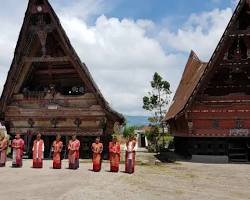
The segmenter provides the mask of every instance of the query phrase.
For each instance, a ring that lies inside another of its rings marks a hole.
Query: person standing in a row
[[[36,137],[36,139],[33,144],[33,150],[32,148],[33,154],[33,168],[42,168],[43,166],[44,150],[44,142],[41,138],[41,134],[39,132]]]
[[[134,173],[135,165],[136,144],[136,140],[135,140],[134,136],[131,135],[129,138],[129,139],[126,143],[125,149],[126,151],[125,168],[125,172],[130,174]]]
[[[126,153],[125,166],[125,172],[130,174],[134,173],[135,164],[136,141],[134,136],[130,136],[125,146]],[[80,141],[76,139],[76,134],[74,134],[68,144],[68,149],[69,169],[79,169],[79,155]],[[119,172],[120,156],[120,144],[117,139],[115,135],[109,145],[110,169],[111,172]],[[24,148],[24,142],[19,133],[17,133],[12,143],[13,152],[13,156],[12,167],[22,167],[22,159]],[[35,140],[33,144],[33,168],[42,168],[43,166],[44,143],[41,138],[41,134],[38,133]],[[103,145],[100,141],[99,136],[92,145],[93,159],[92,157],[93,167],[93,171],[98,172],[101,170]],[[57,135],[56,139],[53,143],[52,147],[53,157],[53,169],[61,169],[61,152],[63,147],[63,143],[61,140],[61,136]],[[8,146],[8,140],[4,134],[0,134],[0,166],[5,166],[6,160],[6,153]]]
[[[79,168],[79,155],[80,141],[76,139],[76,134],[75,134],[71,137],[73,138],[69,141],[68,148],[68,153],[69,165],[69,169],[73,169],[75,170]]]
[[[0,136],[0,167],[5,167],[7,156],[8,140],[4,133],[1,133]]]
[[[56,139],[53,143],[52,147],[53,157],[53,169],[61,169],[61,154],[63,147],[63,142],[61,140],[61,135],[58,134],[56,137]]]
[[[95,172],[99,172],[101,169],[102,160],[101,156],[103,149],[103,145],[100,141],[100,140],[99,136],[98,139],[97,137],[94,143],[92,143],[92,144],[93,160],[92,158],[93,164],[93,171]]]
[[[111,142],[109,144],[109,149],[110,165],[110,171],[113,172],[117,172],[119,171],[120,157],[120,144],[117,140],[117,136],[113,136],[113,138]]]
[[[12,141],[12,145],[11,145],[13,149],[12,156],[12,167],[17,168],[22,167],[22,160],[24,148],[24,141],[21,137],[19,133],[16,133],[15,139]]]

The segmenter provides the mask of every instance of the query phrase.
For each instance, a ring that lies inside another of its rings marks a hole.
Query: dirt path
[[[129,175],[122,172],[115,174],[108,172],[109,167],[108,163],[103,165],[103,170],[99,173],[95,173],[91,171],[91,163],[81,163],[79,170],[73,171],[65,169],[68,163],[64,161],[62,170],[54,170],[50,168],[51,162],[46,160],[45,168],[41,169],[31,169],[31,160],[26,160],[22,169],[11,169],[9,161],[6,168],[0,168],[0,177],[1,181],[0,196],[0,200],[79,200],[106,199],[110,200],[125,199],[136,200],[140,199],[147,200],[162,199],[166,200],[170,199],[185,200],[221,200],[225,199],[230,200],[241,200],[250,199],[250,165],[226,164],[205,164],[184,162],[162,166],[137,166],[135,175]],[[121,165],[121,170],[124,170],[124,165]]]

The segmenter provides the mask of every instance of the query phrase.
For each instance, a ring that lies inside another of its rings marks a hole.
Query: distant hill
[[[148,120],[148,116],[125,116],[127,120],[127,125],[130,126],[144,126],[149,124]]]

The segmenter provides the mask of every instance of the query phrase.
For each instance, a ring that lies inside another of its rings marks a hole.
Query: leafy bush
[[[155,152],[164,151],[167,149],[167,145],[173,143],[173,137],[171,135],[167,134],[162,135],[161,128],[159,126],[155,125],[150,127],[150,130],[146,131],[146,135],[149,142],[148,150],[151,152]]]
[[[124,130],[123,134],[124,138],[130,138],[128,137],[135,134],[136,127],[134,126],[126,126],[124,129]]]

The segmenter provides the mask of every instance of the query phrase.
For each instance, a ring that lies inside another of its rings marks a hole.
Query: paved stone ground
[[[11,162],[8,162],[6,168],[0,168],[0,178],[1,182],[0,193],[0,200],[97,200],[101,200],[105,199],[112,200],[128,200],[159,200],[204,200],[245,200],[250,199],[250,165],[238,164],[210,164],[182,162],[157,166],[153,165],[140,165],[136,166],[136,173],[132,175],[125,174],[124,172],[114,173],[108,172],[109,168],[109,164],[104,162],[102,171],[99,173],[95,173],[90,170],[92,166],[91,163],[80,163],[80,170],[72,171],[66,168],[68,163],[63,160],[63,169],[59,170],[55,170],[51,169],[51,161],[45,161],[45,167],[42,169],[31,169],[32,160],[25,160],[23,169],[14,169],[10,167]],[[124,171],[124,165],[121,165],[121,171]]]

